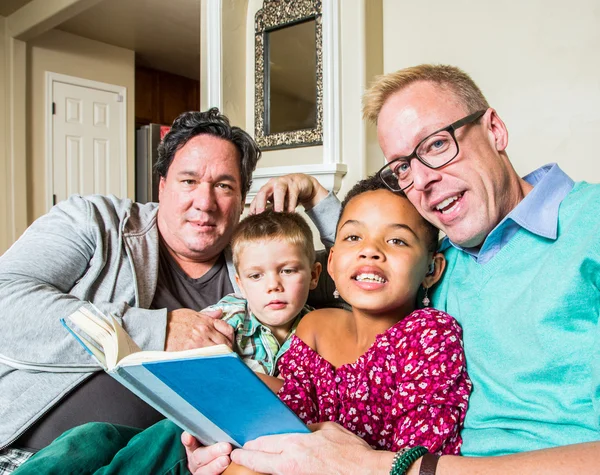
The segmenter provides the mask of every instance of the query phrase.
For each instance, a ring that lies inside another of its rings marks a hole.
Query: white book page
[[[125,330],[121,326],[117,320],[111,315],[109,315],[116,341],[116,349],[115,360],[107,361],[109,368],[116,366],[124,358],[132,354],[142,351]]]
[[[183,359],[201,356],[209,356],[226,355],[234,351],[224,344],[201,348],[173,352],[161,351],[142,351],[113,315],[105,316],[94,307],[95,311],[102,316],[96,315],[84,306],[75,312],[68,318],[80,328],[80,335],[90,350],[101,362],[105,363],[105,367],[109,371],[118,366],[139,364],[144,362]],[[93,342],[103,350],[104,355],[100,355],[98,349],[94,347]]]
[[[233,353],[233,350],[224,344],[220,344],[209,347],[178,351],[169,352],[165,351],[144,351],[128,355],[119,362],[119,366],[133,365],[153,361],[164,361],[168,360],[183,359],[201,356],[211,356],[224,355]]]
[[[69,316],[69,319],[78,326],[82,333],[80,336],[85,336],[86,340],[96,342],[98,346],[103,349],[105,364],[108,370],[112,369],[120,359],[132,353],[141,351],[113,316],[108,317],[96,315],[85,307],[81,307],[80,309]],[[94,349],[89,349],[95,354]]]

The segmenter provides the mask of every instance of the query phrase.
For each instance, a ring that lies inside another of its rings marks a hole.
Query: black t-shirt
[[[230,280],[224,255],[222,254],[212,268],[201,277],[194,279],[189,277],[172,257],[161,240],[158,279],[157,287],[151,307],[156,309],[165,308],[170,311],[182,308],[188,308],[198,311],[216,303],[224,296],[234,291]]]

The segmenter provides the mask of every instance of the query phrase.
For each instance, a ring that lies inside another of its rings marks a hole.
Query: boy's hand
[[[175,351],[212,346],[218,344],[225,344],[231,348],[233,347],[234,331],[232,327],[221,320],[222,312],[220,310],[197,312],[193,310],[184,308],[168,312],[167,319],[167,326],[165,346],[165,351]]]
[[[230,462],[229,454],[231,453],[232,449],[231,445],[223,442],[206,447],[202,446],[193,436],[186,432],[182,432],[181,441],[185,448],[188,461],[188,469],[194,475],[216,475],[220,474],[229,466]]]
[[[296,173],[270,179],[258,192],[250,205],[249,212],[252,214],[262,213],[266,208],[267,203],[272,202],[274,211],[279,212],[285,211],[293,212],[300,203],[303,207],[308,210],[312,208],[328,195],[327,190],[313,177],[308,175]]]

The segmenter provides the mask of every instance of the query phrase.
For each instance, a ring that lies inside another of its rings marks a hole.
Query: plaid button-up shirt
[[[278,375],[277,364],[280,357],[289,349],[291,337],[295,332],[297,326],[302,317],[314,309],[306,304],[295,319],[285,341],[281,345],[268,327],[264,326],[250,311],[246,299],[236,294],[229,294],[221,299],[218,303],[207,308],[207,310],[222,310],[223,314],[222,319],[234,328],[235,334],[235,340],[236,350],[248,367],[257,372],[273,376]]]

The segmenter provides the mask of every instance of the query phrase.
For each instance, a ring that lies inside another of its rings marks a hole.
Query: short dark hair
[[[234,265],[237,269],[239,262],[239,256],[248,244],[265,239],[276,239],[300,246],[312,265],[315,261],[315,252],[312,232],[308,224],[299,214],[292,212],[275,212],[270,208],[259,214],[249,215],[240,221],[231,238],[231,245]]]
[[[373,175],[357,182],[348,192],[342,202],[338,224],[347,205],[352,199],[366,192],[380,190],[384,190],[401,197],[408,199],[403,191],[391,191],[377,175]],[[427,235],[427,247],[430,252],[437,252],[439,241],[439,229],[422,217],[421,218],[425,227]]]
[[[228,118],[220,112],[218,108],[212,108],[205,112],[193,111],[182,113],[176,118],[167,134],[158,146],[158,158],[153,170],[161,177],[165,177],[177,151],[181,148],[193,137],[204,134],[214,136],[228,141],[234,145],[240,154],[240,172],[242,183],[242,199],[244,199],[250,188],[252,181],[252,174],[256,167],[257,162],[261,156],[261,152],[254,140],[249,134],[239,127],[231,126]]]

